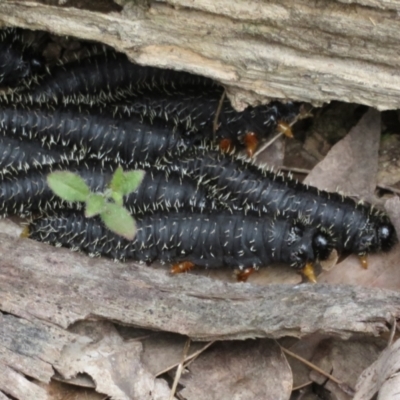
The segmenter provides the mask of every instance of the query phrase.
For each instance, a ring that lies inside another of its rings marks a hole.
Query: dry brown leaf
[[[394,386],[400,380],[398,380],[400,369],[400,340],[397,340],[395,343],[384,350],[376,361],[362,372],[357,382],[356,389],[357,391],[354,397],[354,400],[370,400],[379,389],[378,400],[384,400],[395,399],[394,394],[399,394],[399,386]]]
[[[314,333],[303,338],[299,340],[294,344],[288,347],[284,342],[280,341],[281,345],[302,358],[310,361],[314,354],[315,350],[321,341],[329,337],[327,335],[323,335],[319,333]],[[310,372],[310,368],[300,361],[292,357],[288,356],[287,359],[291,368],[293,376],[293,387],[298,387],[310,382],[309,374]]]
[[[139,341],[124,342],[111,322],[96,322],[81,322],[73,328],[74,333],[88,334],[92,337],[81,336],[64,348],[62,355],[56,366],[59,373],[66,378],[74,377],[79,373],[85,373],[91,376],[96,384],[96,390],[118,400],[152,400],[165,395],[169,392],[166,382],[162,380],[155,380],[154,376],[144,367],[141,361],[142,345]]]
[[[41,387],[46,390],[48,400],[105,400],[109,397],[103,394],[95,392],[93,389],[85,389],[61,382],[51,381],[49,385],[40,384]]]
[[[241,342],[223,342],[216,344],[200,356],[189,368],[190,372],[183,375],[180,381],[185,387],[180,393],[186,400],[229,400],[234,399],[247,400],[280,400],[289,399],[292,388],[292,375],[286,359],[276,342],[269,340],[247,341]]]
[[[326,377],[315,371],[310,372],[311,379],[319,384],[325,383],[326,389],[333,393],[335,398],[339,400],[351,400],[354,387],[359,376],[364,369],[377,359],[381,351],[387,343],[377,339],[364,338],[362,341],[358,340],[342,341],[330,339],[323,341],[317,349],[311,362],[343,383],[340,387],[331,381],[327,381]]]
[[[163,332],[161,332],[150,337],[142,341],[143,347],[143,351],[141,359],[146,368],[155,376],[168,368],[180,363],[182,358],[182,349],[184,348],[187,338],[181,335],[174,334]],[[192,342],[188,353],[188,357],[203,347],[204,347],[204,343],[198,342]]]
[[[311,172],[306,178],[304,182],[329,191],[337,191],[338,189],[348,195],[358,195],[365,199],[370,198],[376,187],[376,178],[378,167],[378,159],[379,143],[381,130],[380,113],[374,109],[370,109],[360,120],[356,126],[352,128],[346,137],[333,146],[323,161],[317,164]]]

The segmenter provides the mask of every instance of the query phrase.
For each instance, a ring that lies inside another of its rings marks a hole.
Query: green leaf
[[[101,213],[100,216],[103,221],[108,228],[117,234],[129,240],[133,240],[136,233],[136,226],[135,222],[133,218],[130,214],[125,208],[113,203],[106,203],[104,212]]]
[[[111,193],[111,197],[117,205],[122,206],[123,206],[123,195],[121,193],[112,191],[114,192]]]
[[[106,203],[106,200],[103,195],[99,194],[90,194],[87,199],[86,202],[85,212],[85,216],[89,218],[99,214],[104,211]]]
[[[67,201],[74,202],[85,202],[90,193],[90,190],[86,183],[80,176],[71,172],[65,171],[59,171],[51,173],[47,177],[47,181],[49,186],[53,191],[57,195],[63,199]]]
[[[122,189],[124,185],[125,179],[123,170],[121,166],[119,166],[114,173],[114,174],[110,183],[110,187],[112,190],[113,191],[117,192],[121,192]]]
[[[140,185],[144,177],[145,173],[145,171],[141,170],[136,170],[134,171],[128,171],[124,173],[125,180],[123,188],[123,195],[127,195],[136,190]]]
[[[118,167],[114,174],[110,184],[110,187],[113,192],[117,192],[123,195],[127,195],[137,189],[143,179],[145,172],[141,170],[138,170],[123,172],[122,167]]]

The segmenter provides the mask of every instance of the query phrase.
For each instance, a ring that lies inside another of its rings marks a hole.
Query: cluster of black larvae
[[[85,58],[49,66],[20,40],[21,31],[10,29],[2,32],[0,47],[0,84],[9,89],[0,99],[0,215],[34,216],[29,228],[29,237],[45,242],[123,260],[130,259],[150,263],[157,260],[175,264],[175,272],[195,266],[214,268],[225,266],[238,268],[244,271],[276,262],[283,262],[303,271],[313,279],[311,267],[315,262],[328,258],[333,248],[362,255],[372,252],[390,249],[397,240],[394,228],[386,216],[371,207],[359,204],[335,193],[322,192],[256,166],[252,162],[221,150],[254,146],[254,142],[273,135],[280,123],[293,119],[298,111],[298,105],[273,103],[266,106],[250,107],[242,112],[235,111],[224,94],[224,89],[210,79],[183,72],[141,66],[130,62],[125,55],[106,49],[88,54]],[[133,241],[128,241],[107,230],[98,218],[85,219],[81,204],[62,201],[49,190],[46,178],[51,171],[68,170],[79,174],[94,192],[103,192],[108,188],[113,172],[120,164],[125,169],[145,169],[145,177],[139,188],[124,198],[124,204],[137,221],[137,235]]]

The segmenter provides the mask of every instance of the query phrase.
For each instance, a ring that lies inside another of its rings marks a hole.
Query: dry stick
[[[213,122],[213,140],[214,142],[216,138],[215,136],[217,131],[219,127],[218,121],[220,113],[221,113],[222,106],[225,96],[226,91],[224,89],[224,91],[221,96]]]
[[[270,146],[281,136],[284,135],[284,132],[280,132],[274,137],[269,141],[264,144],[254,153],[254,157],[257,157],[259,154]],[[309,117],[312,116],[311,112],[313,108],[312,108],[303,114],[299,113],[289,125],[289,127],[291,127],[298,121]]]
[[[178,366],[175,376],[175,377],[171,390],[169,400],[173,400],[174,398],[177,386],[182,373],[183,369],[184,362],[187,355],[187,353],[190,347],[191,340],[189,337],[186,342],[183,350],[182,359]]]
[[[295,173],[304,174],[308,175],[311,171],[311,170],[300,168],[282,166],[278,168],[278,169],[282,171],[291,172]]]
[[[304,383],[292,388],[292,392],[299,390],[312,384],[314,382],[310,380],[310,381]]]
[[[201,349],[194,353],[189,357],[185,360],[185,368],[186,368],[196,360],[204,351],[214,343],[215,343],[215,341],[211,341],[205,346]]]
[[[393,317],[391,324],[392,324],[389,338],[387,347],[390,347],[392,345],[394,337],[396,332],[397,326],[397,322],[395,317]]]
[[[294,353],[281,346],[278,344],[283,352],[288,355],[289,355],[294,358],[308,366],[329,379],[340,386],[344,383],[340,381],[333,376],[329,374],[310,362]]]
[[[283,133],[285,132],[280,132],[274,137],[270,140],[262,145],[254,154],[254,157],[257,157],[260,153],[266,149],[271,145],[280,137],[285,134]]]
[[[204,347],[190,355],[189,357],[188,355],[184,361],[186,366],[190,364],[189,361],[193,360],[196,358],[213,344],[216,341],[212,341],[208,343],[207,343]],[[157,377],[158,377],[163,374],[178,366],[180,364],[178,363],[175,364],[159,372],[154,376]]]
[[[377,187],[381,189],[387,190],[400,195],[400,189],[395,188],[391,186],[381,185],[383,184],[378,184]]]

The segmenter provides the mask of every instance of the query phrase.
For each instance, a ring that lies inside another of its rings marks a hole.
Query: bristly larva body
[[[110,160],[132,168],[139,168],[146,163],[155,164],[159,158],[168,155],[176,155],[193,146],[199,137],[192,135],[188,136],[178,130],[174,131],[162,121],[146,122],[136,118],[125,119],[109,116],[101,110],[70,109],[66,108],[54,109],[47,107],[29,109],[22,107],[6,106],[8,107],[0,107],[0,134],[21,139],[33,139],[41,142],[43,146],[51,149],[58,146],[69,148],[71,152],[75,152],[77,158],[85,157],[106,160]]]
[[[49,166],[30,170],[22,173],[4,177],[0,182],[0,216],[4,217],[10,215],[26,216],[39,211],[49,211],[62,208],[82,208],[83,204],[77,203],[71,204],[63,201],[51,191],[47,183],[47,175],[52,172],[67,170],[75,173],[82,177],[92,191],[98,193],[104,193],[111,181],[113,171],[118,167],[114,164],[108,163],[104,166],[100,163],[84,162]],[[138,189],[124,197],[124,206],[132,213],[154,212],[158,210],[176,210],[181,209],[189,211],[215,208],[216,204],[209,196],[205,189],[200,187],[188,177],[180,177],[178,173],[149,168],[146,172],[142,182]]]
[[[213,188],[215,194],[234,208],[241,210],[248,209],[271,215],[280,214],[288,218],[298,218],[299,215],[310,220],[313,225],[317,227],[321,226],[331,230],[336,241],[335,247],[340,251],[350,252],[361,255],[373,252],[390,250],[397,241],[396,233],[393,225],[385,214],[368,205],[358,203],[348,197],[339,194],[322,191],[289,178],[280,173],[275,173],[256,166],[250,162],[214,151],[208,152],[199,151],[194,154],[176,162],[172,167],[184,172]]]
[[[40,166],[50,165],[67,161],[77,160],[76,154],[68,149],[61,146],[55,146],[50,149],[45,148],[38,142],[33,140],[29,141],[19,139],[5,136],[0,136],[0,176],[7,174],[13,174]]]
[[[51,68],[47,74],[38,78],[38,84],[32,84],[29,90],[25,92],[25,101],[38,102],[61,101],[66,103],[106,101],[115,100],[131,93],[136,93],[140,91],[153,90],[166,91],[191,86],[202,88],[214,88],[218,86],[210,79],[183,72],[135,64],[129,61],[125,54],[108,51],[104,54],[98,55]]]
[[[26,46],[22,43],[19,29],[9,28],[0,31],[0,86],[8,86],[12,87],[16,85],[21,84],[23,80],[27,78],[34,72],[42,67],[42,62],[41,58],[26,49]]]
[[[280,262],[288,264],[295,268],[303,268],[308,263],[313,263],[319,257],[326,257],[330,251],[326,234],[299,221],[253,216],[245,216],[241,213],[230,213],[218,212],[201,214],[184,212],[170,212],[136,217],[137,233],[133,241],[124,239],[106,229],[98,218],[88,219],[78,213],[65,213],[54,216],[45,216],[31,222],[29,229],[29,237],[44,242],[80,250],[96,255],[102,255],[117,259],[131,259],[150,263],[157,260],[164,262],[173,262],[188,261],[198,266],[208,268],[227,267],[240,268],[265,266],[275,262]]]
[[[172,121],[176,124],[182,124],[187,131],[203,131],[213,136],[213,125],[221,97],[221,93],[204,93],[187,89],[185,93],[174,93],[170,94],[150,93],[133,97],[122,102],[115,107],[116,112],[123,112],[129,115],[143,115],[150,118],[162,118]],[[279,121],[289,121],[294,119],[298,112],[298,106],[293,103],[281,104],[276,102],[255,107],[249,107],[238,113],[232,106],[228,98],[224,98],[217,122],[218,128],[215,136],[220,140],[227,139],[231,140],[234,146],[243,146],[243,140],[246,134],[253,133],[260,139],[268,137],[274,132]]]

